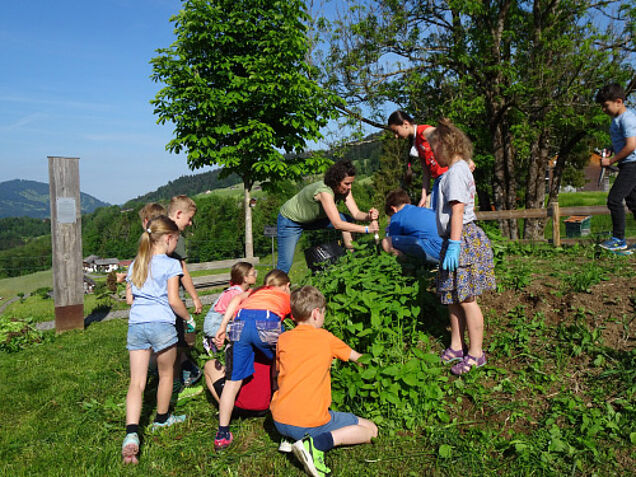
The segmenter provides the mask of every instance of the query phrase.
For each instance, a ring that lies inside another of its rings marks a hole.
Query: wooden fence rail
[[[543,218],[552,217],[552,239],[555,247],[560,247],[562,242],[560,234],[560,217],[574,215],[580,215],[584,216],[591,215],[609,215],[611,211],[605,206],[585,206],[561,207],[556,202],[550,204],[547,208],[541,209],[527,209],[509,210],[487,211],[478,211],[476,214],[478,220],[499,220],[514,219]],[[627,208],[625,212],[629,212]]]

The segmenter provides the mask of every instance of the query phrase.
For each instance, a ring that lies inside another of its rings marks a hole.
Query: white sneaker
[[[286,439],[282,438],[279,446],[278,451],[284,453],[291,453],[292,451],[292,443]]]

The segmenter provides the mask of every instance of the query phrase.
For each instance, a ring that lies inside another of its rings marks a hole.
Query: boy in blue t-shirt
[[[397,256],[408,255],[432,263],[438,263],[442,244],[442,239],[438,236],[435,210],[426,208],[413,206],[407,193],[402,190],[394,190],[387,195],[385,206],[385,213],[391,217],[386,237],[382,240],[383,249],[388,253],[392,253]]]
[[[611,213],[613,227],[612,238],[600,244],[601,247],[611,251],[627,250],[625,238],[625,213],[623,203],[623,199],[636,218],[636,114],[625,106],[626,94],[624,90],[620,85],[613,83],[601,88],[596,95],[596,102],[600,104],[603,112],[611,117],[610,133],[614,154],[610,157],[601,159],[601,167],[607,167],[616,163],[619,169],[619,173],[608,195],[607,205]]]

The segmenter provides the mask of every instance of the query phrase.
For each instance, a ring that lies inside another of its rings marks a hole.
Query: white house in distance
[[[83,268],[85,272],[101,272],[108,273],[119,268],[120,260],[116,258],[101,258],[95,255],[91,255],[83,259]]]

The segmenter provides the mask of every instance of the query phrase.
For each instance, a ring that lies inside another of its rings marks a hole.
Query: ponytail
[[[178,234],[179,230],[177,226],[171,219],[164,215],[160,215],[150,220],[146,226],[146,230],[143,231],[139,240],[139,246],[137,254],[134,261],[131,277],[133,283],[138,289],[142,288],[147,279],[149,271],[149,265],[152,255],[154,245],[166,234]]]

